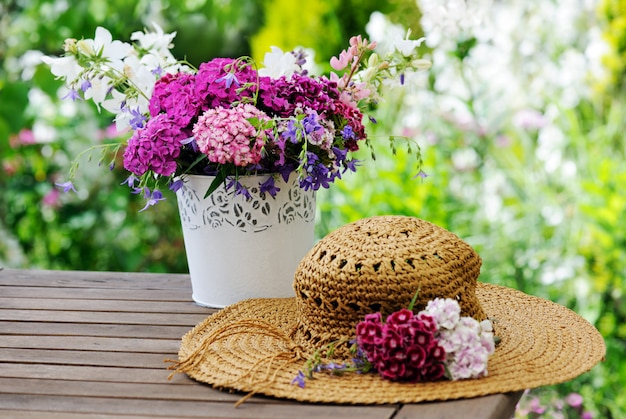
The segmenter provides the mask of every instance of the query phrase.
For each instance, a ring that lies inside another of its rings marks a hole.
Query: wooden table
[[[137,418],[246,417],[288,418],[297,417],[333,418],[510,418],[522,393],[502,394],[473,399],[408,405],[356,406],[301,403],[259,396],[255,396],[238,408],[233,405],[242,395],[215,390],[178,373],[170,382],[165,358],[176,358],[181,336],[215,310],[199,307],[192,302],[188,275],[62,271],[18,270],[0,269],[0,418]]]

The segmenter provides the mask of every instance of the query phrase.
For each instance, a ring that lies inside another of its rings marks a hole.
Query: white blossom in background
[[[270,52],[265,53],[263,64],[264,67],[260,68],[258,74],[263,77],[269,77],[277,79],[284,75],[289,80],[293,74],[300,69],[296,62],[296,57],[290,52],[283,52],[283,50],[273,45]]]
[[[597,1],[584,0],[415,0],[422,14],[420,22],[433,66],[428,72],[434,83],[433,89],[407,89],[397,112],[397,128],[418,134],[421,147],[441,147],[446,142],[457,141],[449,156],[452,169],[446,179],[448,191],[462,201],[479,208],[476,220],[515,240],[530,219],[530,211],[537,211],[537,221],[556,229],[570,229],[568,209],[557,195],[544,187],[547,183],[561,185],[571,198],[576,196],[578,170],[570,155],[567,127],[561,124],[564,112],[591,96],[590,80],[604,75],[600,57],[608,51],[596,20]],[[516,265],[535,272],[544,283],[552,283],[575,277],[580,267],[568,255],[546,249],[542,255],[538,251],[517,257]],[[392,23],[383,15],[374,13],[367,27],[369,37],[379,43],[378,48],[393,48],[394,40],[404,37],[405,29]],[[547,244],[537,242],[530,235],[528,248],[544,249]],[[465,56],[459,57],[460,47],[465,42],[470,45]],[[480,169],[481,183],[467,173]],[[485,150],[501,150],[497,158]],[[554,270],[561,263],[567,268]]]
[[[50,66],[52,72],[56,77],[65,80],[70,89],[64,88],[64,98],[80,99],[92,100],[98,108],[102,107],[116,115],[115,121],[118,132],[123,132],[135,124],[141,124],[139,116],[148,113],[149,100],[157,80],[164,74],[191,70],[186,66],[178,62],[170,51],[176,33],[165,33],[159,25],[154,23],[154,31],[134,32],[130,37],[141,47],[137,50],[127,43],[112,39],[112,35],[106,28],[97,27],[94,39],[68,40],[64,47],[66,55],[62,57],[41,57],[42,61]],[[122,85],[130,85],[132,90],[139,93],[132,96],[118,89]]]

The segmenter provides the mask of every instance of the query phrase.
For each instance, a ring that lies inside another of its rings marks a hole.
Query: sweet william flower
[[[257,163],[262,159],[261,150],[265,143],[266,135],[263,131],[259,131],[249,122],[249,118],[269,119],[266,114],[249,104],[243,104],[233,108],[223,108],[209,109],[200,117],[193,130],[193,134],[200,151],[205,154],[211,162],[222,164],[230,163],[242,167]]]

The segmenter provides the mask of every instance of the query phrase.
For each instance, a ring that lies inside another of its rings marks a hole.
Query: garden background
[[[361,33],[384,43],[403,36],[410,27],[414,36],[427,36],[422,52],[433,61],[433,67],[387,97],[376,112],[378,123],[371,127],[376,159],[364,152],[360,169],[318,194],[317,237],[358,218],[381,214],[404,214],[420,217],[449,229],[474,246],[483,259],[482,281],[506,285],[567,305],[594,324],[604,336],[608,348],[606,361],[572,382],[531,392],[520,405],[516,417],[579,417],[581,408],[572,408],[571,392],[583,395],[583,409],[595,417],[626,418],[626,304],[626,175],[624,130],[626,123],[626,0],[387,0],[321,0],[302,3],[289,0],[87,0],[0,0],[0,267],[56,269],[170,272],[186,272],[186,261],[174,194],[156,207],[138,214],[145,202],[118,185],[125,179],[124,171],[81,164],[76,195],[63,195],[53,184],[64,180],[72,158],[88,146],[116,138],[109,126],[110,115],[100,114],[90,103],[62,101],[57,93],[60,85],[41,62],[41,54],[61,55],[64,38],[93,38],[96,26],[108,27],[114,38],[128,41],[131,33],[157,22],[168,32],[176,31],[174,54],[196,65],[213,57],[249,55],[261,61],[272,44],[287,50],[299,46],[315,49],[315,60],[323,71],[329,58],[342,50],[350,36]],[[421,149],[427,178],[418,178],[415,162],[401,146],[393,156],[386,143],[388,134],[411,137]]]

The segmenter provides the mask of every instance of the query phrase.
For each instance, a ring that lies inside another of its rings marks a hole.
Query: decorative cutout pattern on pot
[[[236,228],[243,232],[260,232],[278,224],[289,224],[299,219],[309,222],[313,222],[315,215],[315,195],[302,190],[295,182],[291,181],[287,185],[283,184],[277,196],[273,197],[267,193],[262,193],[258,185],[248,186],[248,190],[252,198],[248,199],[242,195],[235,196],[234,188],[227,191],[223,185],[204,200],[201,193],[186,183],[179,191],[179,201],[185,204],[179,206],[180,210],[181,221],[186,227],[194,230],[206,227],[216,229],[228,226]],[[281,199],[281,195],[287,194],[287,199]]]

